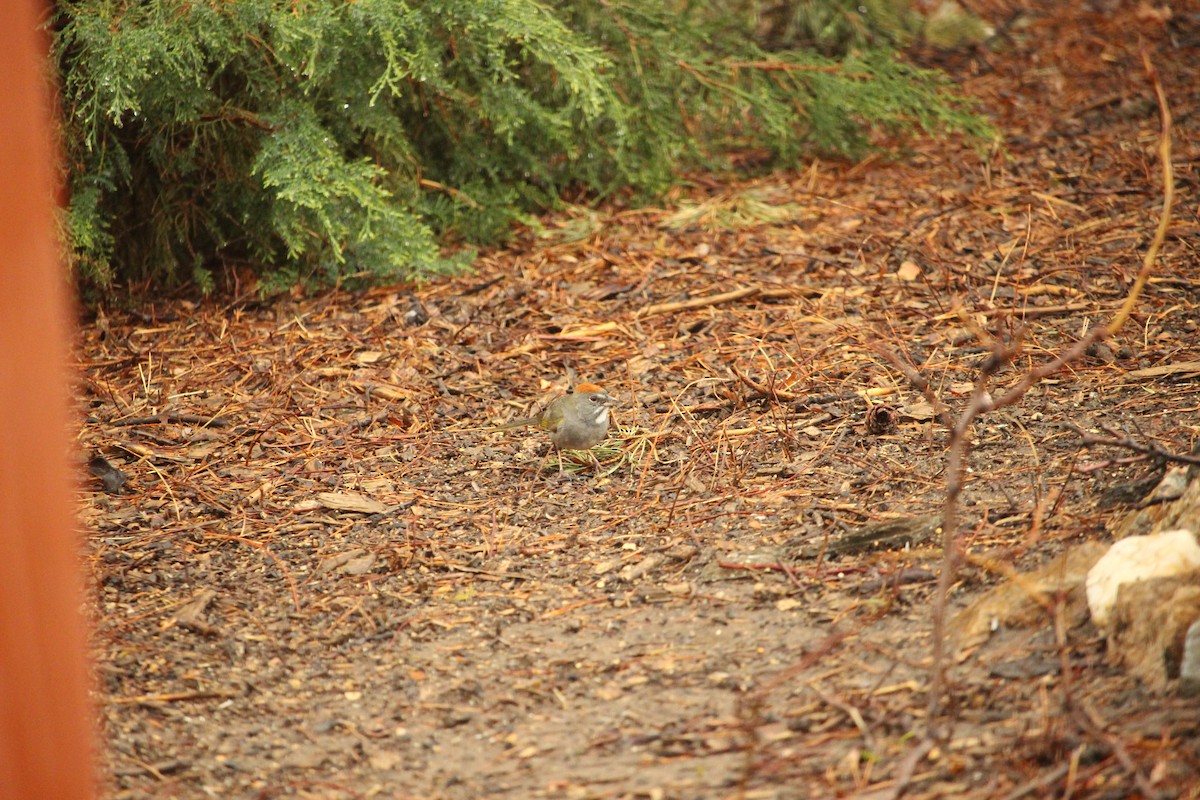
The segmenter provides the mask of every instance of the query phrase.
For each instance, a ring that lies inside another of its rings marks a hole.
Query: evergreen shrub
[[[755,2],[686,3],[675,0],[348,0],[59,0],[50,24],[58,76],[69,204],[64,215],[71,261],[84,286],[108,288],[116,283],[195,284],[208,291],[222,266],[251,266],[272,286],[357,277],[380,280],[426,276],[460,266],[466,256],[445,257],[445,244],[493,242],[527,213],[553,206],[566,191],[595,198],[623,190],[645,198],[671,184],[684,168],[721,167],[730,153],[754,149],[771,165],[794,166],[806,153],[860,155],[875,130],[956,130],[978,135],[987,128],[940,74],[911,66],[878,49],[831,57],[809,49],[767,51],[756,42],[764,26]]]

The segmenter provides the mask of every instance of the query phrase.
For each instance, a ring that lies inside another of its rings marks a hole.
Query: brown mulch
[[[1130,797],[1149,786],[1166,798],[1200,792],[1195,701],[1153,694],[1106,661],[1103,635],[1088,624],[1071,631],[1062,653],[1052,627],[1002,632],[951,670],[949,742],[905,765],[927,721],[931,589],[941,556],[929,522],[944,497],[947,435],[922,397],[873,348],[886,347],[923,371],[951,407],[961,407],[994,336],[1025,330],[1022,356],[996,379],[1001,388],[1110,317],[1126,295],[1161,211],[1157,107],[1141,66],[1143,46],[1158,68],[1175,116],[1176,214],[1154,275],[1130,324],[1084,359],[977,424],[964,503],[963,547],[989,561],[1027,570],[1073,543],[1104,538],[1123,497],[1110,491],[1155,469],[1114,450],[1082,449],[1077,431],[1105,426],[1187,453],[1200,423],[1195,361],[1200,361],[1197,185],[1200,17],[1193,8],[1116,3],[974,6],[1003,31],[994,50],[916,55],[949,70],[997,122],[1004,147],[981,153],[962,143],[920,139],[897,161],[815,162],[805,172],[735,182],[700,177],[663,208],[581,210],[549,218],[511,247],[482,254],[472,275],[434,283],[270,300],[163,301],[90,320],[81,331],[81,448],[128,476],[118,495],[95,483],[81,500],[93,589],[98,698],[105,741],[106,797],[689,798],[890,797],[908,770],[907,797]],[[601,383],[622,400],[610,444],[560,476],[535,431],[489,431],[563,391],[572,377]],[[840,537],[890,523],[907,547],[839,550]],[[957,609],[1001,576],[969,564],[954,588]]]

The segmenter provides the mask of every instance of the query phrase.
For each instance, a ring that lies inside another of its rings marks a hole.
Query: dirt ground
[[[163,300],[86,319],[81,336],[81,447],[129,476],[122,494],[84,493],[107,798],[728,798],[889,797],[956,798],[1200,796],[1199,714],[1194,699],[1154,695],[1106,659],[1104,636],[1088,623],[1070,630],[1062,653],[1051,623],[1002,632],[954,665],[942,725],[950,739],[918,759],[909,758],[928,725],[932,595],[942,551],[928,520],[945,498],[948,433],[879,347],[918,367],[950,408],[960,410],[989,351],[984,337],[1024,330],[1021,354],[995,377],[996,394],[1111,315],[1126,296],[1161,213],[1160,120],[1140,52],[1149,53],[1174,111],[1175,215],[1152,280],[1121,333],[975,426],[960,536],[965,552],[1025,571],[1078,542],[1101,540],[1132,498],[1111,491],[1155,471],[1123,451],[1081,448],[1078,431],[1105,425],[1186,453],[1200,430],[1196,372],[1138,372],[1200,359],[1197,187],[1200,15],[1194,5],[1109,2],[980,6],[1002,33],[994,48],[917,56],[947,69],[998,124],[1004,145],[984,153],[958,141],[917,140],[896,161],[815,162],[805,172],[730,183],[698,178],[662,208],[564,212],[507,248],[481,254],[475,274],[433,283],[307,297]],[[559,475],[536,431],[489,431],[554,396],[572,376],[601,383],[620,398],[615,435],[591,465]],[[908,547],[836,552],[843,535],[896,519],[914,534]],[[977,559],[957,574],[952,612],[1004,578]]]

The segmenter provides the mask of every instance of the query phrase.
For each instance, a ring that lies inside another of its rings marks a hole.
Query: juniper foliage
[[[811,50],[764,51],[756,2],[687,3],[676,0],[357,0],[154,0],[59,0],[52,23],[70,201],[65,216],[71,259],[83,284],[107,288],[115,282],[194,283],[207,290],[223,265],[250,265],[276,286],[299,280],[329,282],[356,275],[378,280],[426,276],[460,266],[466,256],[444,257],[444,243],[495,241],[522,215],[553,205],[567,190],[598,198],[621,190],[645,196],[669,186],[683,168],[720,167],[729,153],[754,147],[782,167],[814,152],[855,155],[868,146],[872,129],[986,132],[986,127],[940,74],[914,68],[879,50],[833,58]]]

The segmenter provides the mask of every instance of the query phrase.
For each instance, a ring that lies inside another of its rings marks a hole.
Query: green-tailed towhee
[[[559,450],[588,450],[603,441],[609,428],[609,410],[618,402],[601,387],[595,384],[586,383],[577,385],[571,394],[556,398],[536,415],[507,423],[494,429],[501,430],[536,424],[549,433],[555,448]]]

